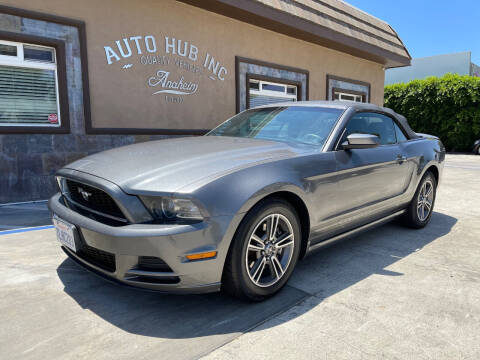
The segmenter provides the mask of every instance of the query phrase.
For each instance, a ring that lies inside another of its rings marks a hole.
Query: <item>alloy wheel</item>
[[[434,186],[431,180],[426,180],[423,184],[418,196],[417,207],[417,213],[419,220],[423,222],[427,219],[430,214],[433,205],[434,191]]]
[[[247,246],[245,259],[247,272],[250,279],[254,284],[260,287],[268,287],[273,285],[279,281],[284,275],[288,268],[294,252],[294,234],[292,226],[288,218],[281,214],[275,213],[267,216],[258,222],[250,236]]]

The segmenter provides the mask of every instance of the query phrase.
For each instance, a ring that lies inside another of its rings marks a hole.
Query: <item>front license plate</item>
[[[75,226],[55,216],[52,220],[56,230],[57,238],[61,244],[67,247],[76,253],[76,246],[75,241],[74,230]]]

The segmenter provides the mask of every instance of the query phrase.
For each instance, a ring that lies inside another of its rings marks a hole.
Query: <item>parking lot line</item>
[[[0,236],[3,235],[7,235],[16,233],[20,233],[32,231],[42,230],[54,228],[54,226],[52,225],[46,225],[44,226],[40,226],[24,228],[11,230],[0,231]]]

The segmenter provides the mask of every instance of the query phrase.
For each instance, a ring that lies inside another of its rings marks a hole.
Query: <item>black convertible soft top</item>
[[[334,104],[343,105],[344,108],[352,108],[358,111],[367,111],[382,112],[394,117],[403,128],[407,134],[410,139],[420,138],[420,136],[412,130],[407,120],[404,116],[399,114],[395,112],[390,108],[382,107],[372,104],[368,103],[361,103],[345,101],[325,101],[324,104]]]
[[[362,111],[368,110],[373,111],[383,112],[395,117],[400,124],[407,133],[407,134],[410,139],[419,138],[418,134],[413,131],[410,126],[407,119],[403,116],[393,111],[392,109],[371,104],[359,103],[353,103],[351,104],[347,104],[347,107],[352,107]]]

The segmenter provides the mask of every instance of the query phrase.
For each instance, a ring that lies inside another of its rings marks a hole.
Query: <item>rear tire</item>
[[[420,182],[413,198],[407,209],[407,211],[404,217],[405,223],[408,227],[419,229],[425,227],[428,223],[432,215],[436,196],[436,191],[437,183],[434,175],[429,171],[427,171]]]
[[[257,204],[246,216],[238,228],[230,247],[222,278],[222,291],[234,297],[254,301],[261,301],[275,294],[286,284],[294,269],[299,257],[301,240],[300,222],[294,208],[287,202],[279,198],[271,198]]]

